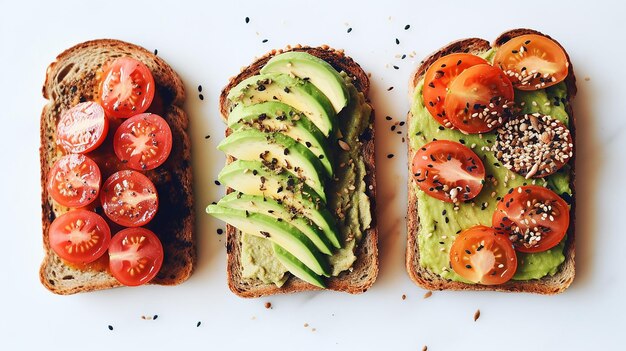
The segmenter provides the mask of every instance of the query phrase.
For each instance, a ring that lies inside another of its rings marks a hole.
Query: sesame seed
[[[410,26],[408,23],[406,26],[405,24],[404,30],[408,30],[410,27]]]
[[[352,31],[352,27],[350,27],[347,29],[347,33],[350,33]]]
[[[250,22],[250,18],[249,17],[245,17],[245,23],[249,23]]]

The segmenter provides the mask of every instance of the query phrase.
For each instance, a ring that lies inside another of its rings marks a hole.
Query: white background
[[[202,4],[117,1],[44,2],[37,4],[20,0],[0,0],[0,116],[1,192],[0,209],[0,349],[130,349],[130,345],[154,349],[184,349],[192,346],[206,350],[239,349],[422,350],[485,349],[490,350],[621,349],[624,320],[626,234],[623,229],[625,119],[624,58],[625,10],[619,2],[499,1],[478,6],[474,1],[379,2],[374,6],[359,6],[342,1],[317,1],[310,5],[296,1]],[[409,108],[407,85],[410,73],[424,56],[453,40],[475,35],[492,41],[504,30],[520,27],[534,28],[553,36],[567,48],[577,73],[579,93],[575,102],[577,122],[577,278],[564,294],[553,296],[480,292],[435,292],[431,298],[423,300],[424,291],[412,283],[404,270],[406,189],[405,146],[384,116],[402,120]],[[248,300],[237,298],[226,286],[224,237],[215,233],[223,224],[205,215],[204,206],[220,197],[224,190],[213,183],[225,157],[214,148],[224,135],[217,108],[219,91],[230,78],[257,56],[289,44],[328,45],[343,49],[372,74],[371,99],[376,109],[377,173],[381,265],[379,277],[370,292],[356,296],[328,291]],[[40,221],[39,144],[39,115],[45,102],[40,93],[47,65],[63,50],[84,40],[113,37],[154,49],[182,76],[187,92],[186,109],[190,116],[199,261],[194,276],[178,287],[144,286],[68,296],[55,296],[40,285],[37,271],[43,256]],[[415,51],[417,57],[401,60],[395,56]],[[197,85],[203,85],[204,102],[198,99]],[[141,316],[158,314],[158,320],[141,320]],[[481,309],[480,320],[472,321],[475,310]],[[273,309],[263,307],[271,301]]]

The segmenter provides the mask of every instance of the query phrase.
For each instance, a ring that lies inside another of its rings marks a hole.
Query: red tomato
[[[153,77],[147,66],[138,60],[128,57],[123,57],[116,60],[105,68],[104,78],[101,84],[101,98],[102,104],[108,116],[119,118],[127,118],[133,115],[145,112],[149,108],[154,96],[155,85]]]
[[[101,176],[100,171],[96,163],[86,156],[79,154],[71,154],[62,157],[56,161],[48,175],[47,186],[48,194],[58,203],[64,206],[71,207],[82,207],[87,205],[96,199],[100,186]]]
[[[153,279],[159,271],[162,265],[164,254],[162,244],[156,235],[150,230],[143,228],[127,228],[119,232],[113,236],[109,250],[109,267],[112,274],[120,283],[129,286],[136,286],[144,284]]]
[[[494,228],[508,235],[517,251],[529,253],[545,251],[557,245],[564,237],[567,231],[570,219],[568,205],[562,198],[550,190],[540,186],[530,185],[512,189],[498,204],[493,216],[492,223]]]
[[[471,199],[477,196],[481,191],[485,177],[485,168],[480,158],[470,149],[456,142],[445,140],[438,140],[429,143],[420,148],[415,155],[412,162],[412,171],[419,188],[429,195],[442,201],[454,203]]]
[[[542,89],[558,83],[564,80],[568,73],[568,60],[564,51],[556,42],[542,35],[529,34],[516,37],[511,39],[500,47],[497,51],[494,60],[494,66],[500,67],[509,78],[517,89],[524,90],[533,90]]]
[[[465,230],[458,235],[453,244],[450,251],[450,260],[453,270],[462,277],[475,283],[486,285],[495,285],[505,283],[513,277],[517,268],[517,259],[516,254],[511,242],[506,235],[499,234],[492,228],[480,225]]]
[[[170,153],[172,146],[172,135],[170,127],[163,118],[155,114],[146,113],[134,116],[128,119],[117,129],[113,142],[115,153],[122,162],[127,164],[130,168],[138,170],[146,170],[153,169],[161,165],[166,160]]]
[[[503,123],[511,114],[511,108],[514,101],[514,94],[512,84],[500,69],[489,65],[475,65],[463,71],[450,83],[444,106],[448,118],[453,125],[464,133],[482,133],[489,132]]]
[[[94,102],[84,102],[77,105],[62,113],[57,126],[57,142],[67,153],[85,153],[93,150],[102,144],[106,137],[109,125],[108,119],[105,115],[104,110],[100,105]]]
[[[108,178],[104,185],[100,196],[102,205],[105,213],[112,221],[122,226],[133,227],[143,226],[152,220],[158,209],[158,197],[156,189],[153,183],[144,175],[138,172],[129,170],[124,170],[115,173]]]
[[[426,108],[437,121],[445,127],[454,129],[454,127],[449,121],[444,110],[444,104],[449,84],[464,70],[472,66],[480,64],[488,64],[488,62],[482,58],[475,55],[463,53],[455,53],[441,57],[437,60],[429,67],[424,76],[423,98]]]
[[[108,249],[111,238],[111,233],[109,227],[104,219],[96,213],[85,210],[72,210],[56,218],[49,227],[49,238],[50,246],[57,255],[68,262],[78,264],[84,264],[92,262],[101,257]]]

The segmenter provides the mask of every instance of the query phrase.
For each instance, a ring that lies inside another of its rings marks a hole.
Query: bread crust
[[[416,186],[413,176],[408,179],[407,237],[406,268],[411,279],[422,288],[430,290],[484,290],[516,292],[526,292],[542,294],[555,294],[563,292],[573,281],[575,274],[574,258],[575,254],[575,213],[576,201],[575,178],[575,153],[571,161],[570,186],[572,190],[570,217],[570,223],[564,250],[565,260],[559,267],[556,275],[525,281],[509,281],[500,285],[490,286],[475,284],[469,284],[448,280],[420,266],[420,255],[417,234],[419,229],[420,221],[418,214],[418,201],[414,190]],[[485,39],[473,38],[456,41],[440,49],[421,62],[410,79],[409,86],[409,98],[411,102],[414,89],[423,76],[430,65],[439,58],[448,54],[458,52],[467,52],[477,54],[487,51],[492,47],[499,47],[512,38],[527,34],[538,34],[554,40],[565,51],[569,65],[569,72],[565,81],[568,92],[567,112],[570,119],[570,130],[575,143],[576,123],[571,105],[571,101],[577,92],[573,66],[566,51],[557,41],[542,33],[529,29],[515,29],[502,33],[491,45]],[[411,161],[416,151],[408,144],[408,168],[411,175]],[[409,111],[407,117],[408,131],[413,121],[412,115]]]
[[[157,216],[146,227],[155,231],[163,243],[164,251],[164,265],[150,284],[171,285],[182,283],[192,274],[196,260],[196,247],[194,233],[192,185],[192,175],[190,159],[190,140],[187,134],[188,117],[181,107],[186,97],[182,82],[174,71],[165,61],[140,46],[113,39],[99,39],[78,44],[62,52],[47,69],[42,94],[49,101],[43,108],[40,123],[40,156],[42,199],[42,233],[45,255],[39,273],[42,284],[52,292],[64,295],[110,288],[121,286],[107,271],[106,257],[87,267],[79,268],[62,261],[50,248],[48,231],[53,219],[68,210],[53,202],[47,191],[46,182],[51,166],[62,155],[56,146],[56,125],[62,112],[80,102],[93,100],[97,89],[96,72],[105,62],[120,56],[131,56],[147,65],[155,80],[156,92],[163,102],[162,109],[159,113],[168,123],[172,131],[173,145],[169,158],[163,165],[154,170],[144,172],[154,183],[159,194],[160,206]]]
[[[356,250],[357,259],[351,269],[327,280],[327,289],[355,294],[362,293],[369,289],[376,279],[378,272],[378,233],[375,215],[376,201],[375,161],[374,144],[374,109],[370,116],[370,125],[369,140],[362,140],[364,160],[367,174],[364,178],[366,185],[366,192],[371,202],[372,220],[370,228],[366,230]],[[369,79],[367,75],[355,61],[344,55],[343,51],[333,49],[327,46],[311,47],[297,45],[280,50],[274,50],[257,59],[251,64],[243,69],[237,76],[233,77],[222,91],[220,97],[220,110],[223,120],[227,119],[229,111],[228,92],[241,81],[251,76],[256,75],[269,59],[278,54],[289,51],[303,51],[318,57],[329,63],[338,71],[345,71],[353,79],[353,83],[359,92],[363,93],[368,103]],[[227,268],[228,284],[231,291],[240,297],[251,298],[263,296],[321,289],[303,281],[294,276],[290,277],[280,289],[273,284],[265,284],[258,280],[243,279],[242,275],[241,254],[241,232],[231,225],[227,225]],[[228,156],[227,164],[235,160]],[[227,136],[231,131],[226,130]]]

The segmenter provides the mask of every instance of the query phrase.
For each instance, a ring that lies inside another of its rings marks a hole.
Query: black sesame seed
[[[385,120],[392,120],[392,118],[393,117],[389,116],[384,117],[387,119]]]
[[[196,327],[199,327],[201,325],[201,321],[198,321],[196,325]]]
[[[389,159],[393,158],[394,156],[394,154],[388,154],[387,157]]]
[[[347,33],[350,33],[352,31],[352,27],[351,27],[347,29]]]
[[[202,85],[198,85],[198,88],[197,88],[199,92],[202,92]]]
[[[156,320],[158,317],[159,316],[155,314],[153,317],[153,320]]]
[[[199,98],[200,100],[204,100],[204,98],[203,94],[199,94]]]
[[[394,87],[392,86],[388,88],[387,91],[390,91],[394,89]]]
[[[158,51],[156,48],[154,51],[154,55],[158,55]]]
[[[392,125],[390,129],[392,130],[390,131],[394,131],[396,129],[396,125]]]
[[[397,38],[396,37],[395,41],[398,46],[400,43],[399,39]]]
[[[471,255],[471,251],[466,249],[465,252],[466,253],[469,255],[470,253]]]
[[[206,135],[205,138],[205,139],[209,139],[210,137],[210,135]]]
[[[114,329],[112,325],[108,325],[108,329],[112,331]]]
[[[249,23],[250,22],[250,18],[249,17],[245,17],[245,23]]]
[[[215,185],[219,186],[222,184],[217,180],[214,181]]]
[[[217,230],[217,234],[220,235],[224,234],[223,233],[223,229],[219,228]]]
[[[399,66],[394,65],[393,68],[397,70],[399,69]]]
[[[469,265],[469,264],[465,266],[467,269],[471,269],[472,268],[471,265]]]
[[[262,43],[267,43],[268,41],[268,39],[264,39],[263,38]]]
[[[404,120],[403,122],[402,120],[399,124],[399,126],[404,126],[405,124]]]

